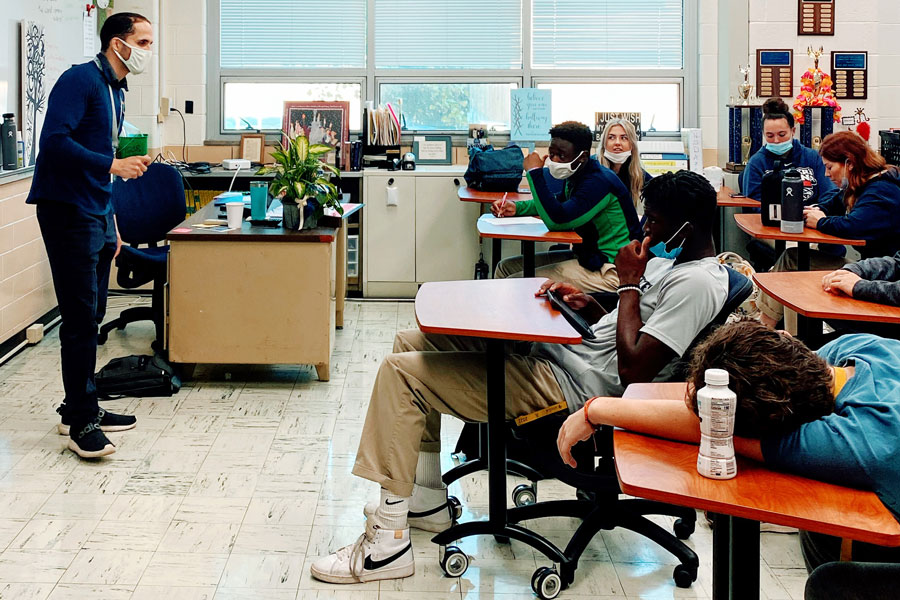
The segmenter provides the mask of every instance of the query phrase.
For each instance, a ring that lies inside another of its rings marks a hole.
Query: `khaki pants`
[[[849,262],[845,258],[815,250],[810,250],[810,270],[834,270],[839,269]],[[784,307],[781,303],[761,291],[757,303],[762,313],[776,321],[781,320],[784,315]],[[774,265],[772,272],[798,271],[798,249],[794,247],[785,250]]]
[[[358,452],[352,472],[356,475],[376,482],[394,494],[411,497],[419,451],[440,452],[440,414],[449,414],[469,422],[486,422],[487,414],[484,339],[425,334],[416,329],[397,332],[394,343],[394,353],[387,356],[379,368],[362,433]],[[507,346],[506,369],[506,411],[509,418],[531,413],[565,400],[547,361],[512,352],[517,349],[526,353],[528,344],[511,344]]]
[[[566,258],[570,253],[543,252],[535,254],[535,276],[550,279],[554,281],[570,283],[584,292],[616,292],[619,280],[614,263],[608,263],[603,266],[600,271],[591,271],[581,266],[575,258]],[[522,277],[524,269],[524,259],[521,255],[502,260],[497,266],[496,278]]]

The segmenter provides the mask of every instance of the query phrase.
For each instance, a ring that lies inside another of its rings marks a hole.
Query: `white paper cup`
[[[229,229],[240,229],[242,225],[244,208],[244,203],[242,202],[227,202],[226,205],[227,225]]]
[[[703,174],[708,180],[716,192],[718,193],[723,185],[724,177],[724,172],[719,166],[711,166],[703,169]]]

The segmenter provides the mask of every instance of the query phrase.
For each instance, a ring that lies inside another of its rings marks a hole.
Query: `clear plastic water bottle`
[[[730,479],[736,476],[737,470],[733,442],[734,422],[737,404],[736,394],[728,387],[729,375],[727,371],[720,369],[707,369],[704,377],[706,385],[697,392],[698,413],[701,421],[701,442],[697,462],[697,470],[704,477],[715,479]]]

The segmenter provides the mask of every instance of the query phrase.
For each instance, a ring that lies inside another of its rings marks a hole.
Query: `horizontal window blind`
[[[466,69],[520,69],[522,65],[522,0],[375,0],[375,64],[377,68]]]
[[[533,67],[538,68],[670,68],[679,69],[683,67],[683,0],[533,0]]]
[[[366,68],[366,0],[220,0],[220,66],[224,69],[294,68]]]

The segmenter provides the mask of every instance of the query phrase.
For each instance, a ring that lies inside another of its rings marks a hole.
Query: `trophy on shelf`
[[[729,159],[725,169],[732,172],[739,172],[744,169],[750,157],[761,148],[763,120],[762,106],[758,102],[751,104],[753,87],[749,80],[750,74],[750,66],[744,67],[739,65],[739,71],[743,77],[743,81],[738,84],[738,95],[737,102],[733,101],[728,105],[729,115]]]

